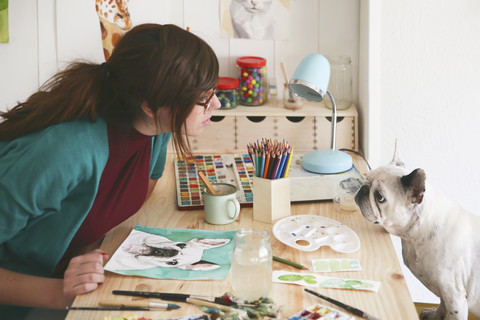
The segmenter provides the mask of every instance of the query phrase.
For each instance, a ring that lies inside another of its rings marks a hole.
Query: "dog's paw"
[[[426,308],[428,309],[423,309],[421,313],[420,314],[420,320],[430,320],[434,319],[434,318],[437,308]]]

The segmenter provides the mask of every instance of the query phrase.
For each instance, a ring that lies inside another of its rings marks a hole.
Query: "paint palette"
[[[214,182],[229,183],[237,186],[237,199],[241,206],[253,206],[252,182],[254,173],[254,167],[248,154],[213,154],[211,155],[196,155],[192,158],[185,160],[179,158],[175,159],[175,170],[177,193],[177,205],[180,210],[190,210],[203,208],[203,203],[202,192],[205,186],[198,176],[198,171],[203,171],[210,182]]]
[[[357,251],[360,247],[360,240],[357,234],[350,228],[335,220],[320,216],[312,215],[297,215],[284,218],[276,222],[273,228],[273,234],[278,240],[291,247],[304,251],[313,251],[318,249],[322,246],[329,246],[334,250],[343,253],[351,253]]]

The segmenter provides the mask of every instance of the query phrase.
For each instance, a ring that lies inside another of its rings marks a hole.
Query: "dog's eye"
[[[375,190],[374,197],[375,195],[375,200],[380,203],[384,203],[386,199],[384,197],[378,190],[376,192]]]

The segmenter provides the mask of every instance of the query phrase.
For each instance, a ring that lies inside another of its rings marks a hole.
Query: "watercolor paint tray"
[[[253,165],[248,154],[225,154],[195,155],[194,158],[187,161],[177,158],[174,165],[175,170],[177,193],[177,205],[180,210],[203,209],[203,203],[202,192],[205,186],[198,176],[198,171],[203,171],[210,182],[216,182],[229,183],[238,187],[237,199],[242,207],[253,205],[252,181],[253,181],[254,169]]]
[[[328,246],[337,252],[346,253],[351,253],[357,251],[360,247],[360,240],[357,234],[349,227],[335,220],[320,216],[314,215],[294,215],[282,219],[276,222],[273,227],[273,233],[276,238],[283,243],[291,247],[304,251],[314,251],[323,246]]]
[[[301,311],[294,315],[288,318],[288,320],[331,320],[329,319],[336,320],[354,320],[355,318],[345,313],[339,311],[335,309],[321,305],[315,305]]]
[[[177,195],[177,207],[181,210],[203,209],[202,191],[205,186],[198,176],[198,170],[203,170],[211,182],[219,182],[228,183],[238,186],[237,199],[242,207],[251,207],[253,203],[253,195],[252,190],[253,186],[254,166],[247,152],[243,154],[220,154],[196,155],[187,162],[178,158],[174,160]],[[351,185],[360,185],[363,178],[355,166],[347,172],[323,175],[305,171],[301,164],[304,153],[294,152],[289,172],[291,183],[291,201],[296,202],[318,200],[333,200],[335,188],[341,183]]]

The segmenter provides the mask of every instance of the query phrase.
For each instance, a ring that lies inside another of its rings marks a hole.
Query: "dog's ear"
[[[423,200],[425,189],[425,185],[426,175],[423,169],[416,169],[409,174],[404,176],[400,180],[403,187],[411,203],[420,204]]]
[[[397,142],[397,138],[395,141],[395,145],[394,154],[392,159],[390,163],[390,165],[396,166],[404,168],[405,166],[403,161],[400,156],[400,153],[398,149]]]

